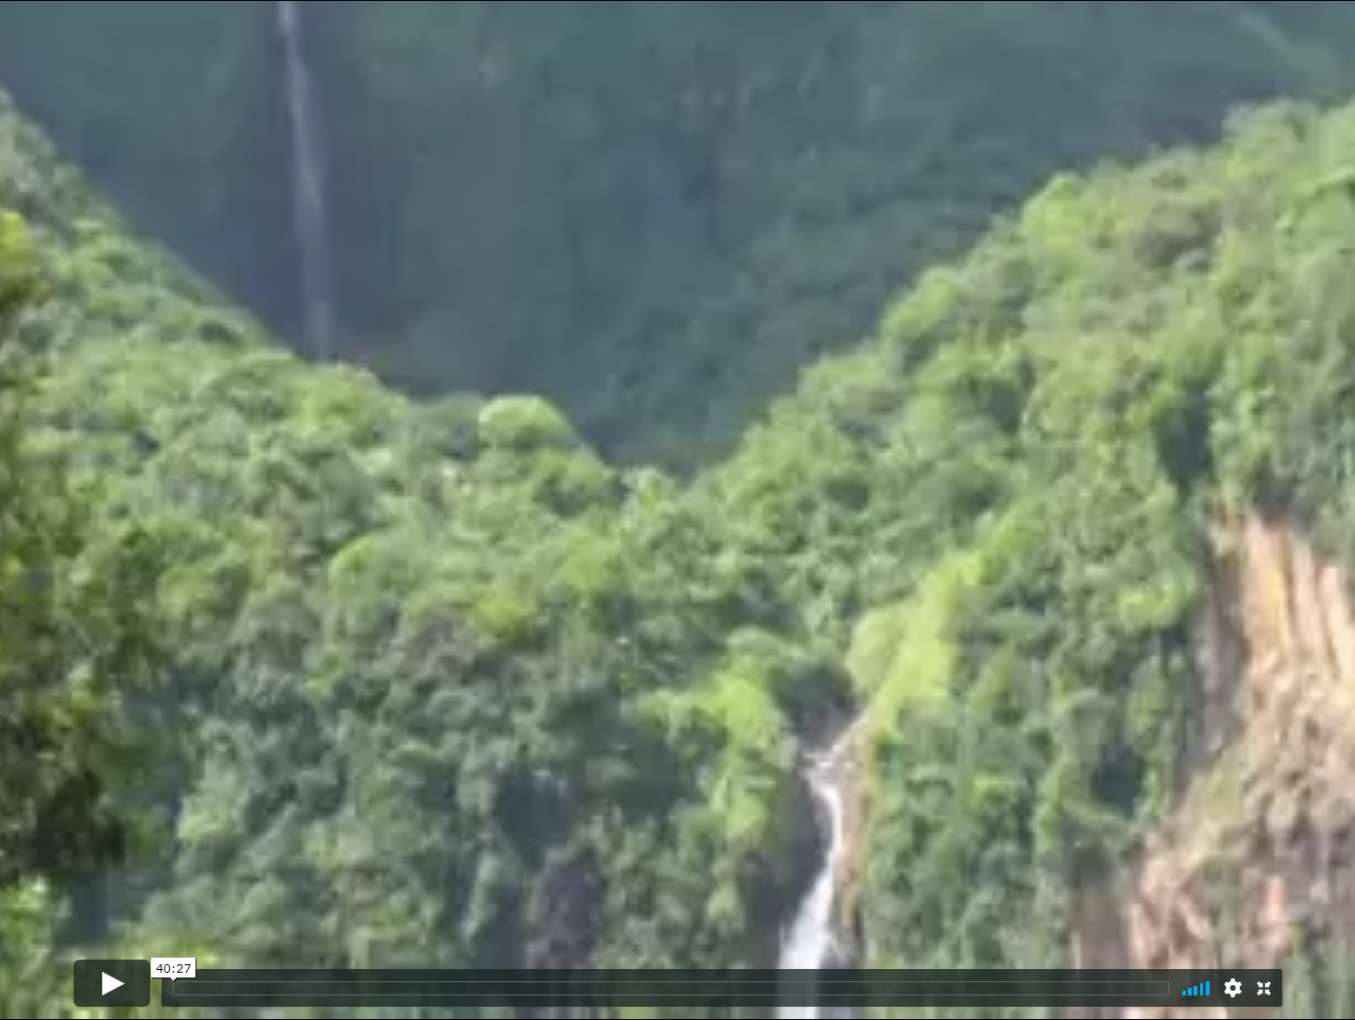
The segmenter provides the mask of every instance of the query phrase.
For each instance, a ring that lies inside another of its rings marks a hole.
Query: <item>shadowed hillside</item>
[[[686,465],[708,461],[820,354],[855,343],[893,293],[934,260],[954,256],[1053,172],[1212,136],[1232,105],[1277,97],[1338,98],[1355,83],[1343,56],[1355,34],[1355,7],[1342,3],[801,2],[790,6],[739,2],[501,3],[305,3],[303,32],[328,159],[328,202],[345,356],[421,393],[536,391],[559,403],[593,441],[628,458]],[[280,44],[272,3],[18,2],[0,2],[0,51],[6,85],[135,220],[299,343],[301,282],[288,208],[292,172]]]
[[[854,350],[821,359],[744,434],[734,454],[684,483],[652,467],[616,467],[542,396],[402,395],[354,364],[307,365],[174,260],[135,238],[7,102],[0,102],[0,456],[2,723],[14,734],[0,756],[0,1014],[71,1017],[68,958],[196,954],[202,966],[766,968],[821,850],[798,767],[809,743],[856,708],[840,926],[869,968],[1284,964],[1289,1018],[1350,1015],[1348,863],[1355,433],[1355,108],[1279,102],[1230,116],[1219,143],[1053,175],[969,248],[901,288]],[[1183,4],[1181,17],[1224,18],[1291,73],[1330,81],[1330,64],[1234,4]],[[1030,22],[1046,4],[963,5],[1007,47],[1054,44]],[[491,22],[469,52],[494,55],[492,27],[547,60],[558,25]],[[1334,37],[1344,13],[1294,5],[1290,28]],[[1085,18],[1129,32],[1127,4],[1085,6]],[[834,16],[902,17],[903,4],[843,5]],[[859,207],[859,220],[906,239],[883,206]],[[1017,1018],[1037,1011],[964,1008],[927,1015]],[[809,260],[825,273],[874,263],[864,255]],[[614,1010],[622,1016],[696,1016],[671,1006]],[[939,5],[915,4],[911,16],[946,22]],[[80,842],[92,818],[109,838]],[[767,1015],[735,1005],[709,1016]],[[593,5],[561,6],[565,23]]]

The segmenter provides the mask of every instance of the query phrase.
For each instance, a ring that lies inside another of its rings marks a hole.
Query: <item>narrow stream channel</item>
[[[821,864],[796,914],[782,945],[778,966],[780,970],[822,970],[829,965],[836,950],[834,930],[834,909],[837,897],[837,881],[847,848],[843,799],[841,758],[853,734],[853,726],[838,737],[827,751],[811,757],[805,769],[804,776],[822,818],[824,852]],[[823,1016],[852,1016],[850,1012],[834,1009],[830,1011],[804,1002],[788,1003],[776,1013],[779,1018],[815,1018]]]

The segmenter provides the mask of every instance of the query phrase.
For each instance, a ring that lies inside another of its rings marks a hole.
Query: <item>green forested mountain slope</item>
[[[1355,308],[1347,281],[1355,265],[1355,108],[1328,114],[1280,105],[1239,120],[1219,150],[1172,153],[1133,170],[1107,166],[1087,178],[1059,177],[955,266],[934,269],[887,313],[876,338],[862,353],[820,365],[707,481],[706,499],[740,509],[737,545],[786,580],[809,625],[842,643],[874,732],[860,899],[869,953],[878,966],[1010,966],[1062,959],[1067,890],[1122,854],[1160,815],[1201,694],[1194,644],[1203,603],[1208,524],[1251,509],[1302,523],[1337,564],[1354,564],[1351,400],[1355,366]]]
[[[528,390],[556,399],[591,438],[628,455],[690,464],[723,447],[814,358],[864,334],[889,296],[935,258],[953,256],[983,231],[993,210],[1010,207],[1052,173],[1108,155],[1139,155],[1153,146],[1211,138],[1231,104],[1279,96],[1336,97],[1354,85],[1345,56],[1355,38],[1355,6],[1328,1],[1283,3],[824,2],[422,3],[305,3],[305,28],[329,156],[332,231],[348,356],[425,390]],[[289,152],[273,5],[268,3],[0,2],[0,60],[18,98],[134,217],[238,297],[297,334],[295,259],[288,230]]]
[[[308,367],[191,295],[163,289],[164,264],[126,239],[73,184],[17,200],[46,228],[35,239],[50,298],[20,320],[17,335],[56,356],[38,391],[29,439],[79,482],[101,486],[91,557],[110,557],[134,525],[163,564],[137,600],[154,607],[165,657],[155,703],[170,710],[178,729],[151,813],[177,833],[155,858],[118,874],[102,895],[76,897],[77,939],[102,932],[137,956],[183,945],[225,964],[513,966],[535,964],[718,966],[731,959],[770,963],[783,910],[805,878],[814,824],[794,776],[792,726],[843,683],[794,642],[793,612],[756,560],[724,555],[718,520],[687,505],[680,490],[657,472],[619,473],[596,459],[551,407],[532,397],[411,404],[353,369]],[[32,181],[62,181],[37,147]],[[31,982],[8,993],[53,1011]],[[54,1003],[65,999],[64,979],[52,971]],[[43,946],[28,942],[27,970]]]
[[[179,719],[176,759],[143,788],[151,819],[175,825],[155,857],[75,896],[72,936],[141,954],[191,952],[226,963],[480,966],[534,961],[657,966],[765,965],[809,862],[809,815],[794,777],[794,740],[841,698],[848,671],[871,725],[860,900],[870,962],[878,966],[996,966],[1059,961],[1062,892],[1123,851],[1160,813],[1197,682],[1190,641],[1201,598],[1204,527],[1216,515],[1248,507],[1288,511],[1340,562],[1351,562],[1351,253],[1355,110],[1277,106],[1239,120],[1222,146],[1054,180],[959,262],[935,268],[894,303],[861,351],[823,362],[746,437],[737,453],[687,489],[650,470],[619,471],[597,458],[558,414],[537,399],[407,401],[353,368],[309,366],[269,347],[255,326],[218,310],[169,264],[130,241],[10,116],[0,117],[0,203],[33,219],[37,263],[54,286],[14,333],[56,357],[25,414],[29,440],[79,483],[100,483],[87,562],[103,563],[133,524],[151,539],[162,566],[142,592],[164,654],[156,703]],[[0,944],[24,979],[0,984],[0,1013],[68,1015],[66,977],[40,936],[31,871],[10,886]]]
[[[658,477],[623,478],[598,462],[545,406],[525,397],[476,408],[410,408],[358,376],[306,369],[280,354],[217,353],[200,347],[173,357],[149,343],[73,358],[48,390],[73,456],[126,474],[121,499],[173,564],[159,590],[174,636],[173,691],[186,715],[198,721],[171,886],[148,907],[157,937],[196,940],[224,959],[358,965],[378,961],[466,966],[537,959],[715,965],[730,952],[766,960],[777,907],[798,875],[791,850],[809,820],[794,809],[788,723],[782,711],[813,666],[756,628],[786,616],[757,562],[721,556],[716,533]]]
[[[152,548],[139,541],[135,528],[100,519],[98,494],[71,485],[33,445],[28,425],[35,380],[35,363],[11,341],[16,315],[41,292],[42,278],[34,270],[24,228],[13,214],[0,211],[0,508],[0,649],[0,847],[0,1000],[7,1015],[40,1014],[51,1005],[54,977],[46,963],[64,893],[89,873],[120,864],[149,847],[124,801],[160,759],[153,724],[165,717],[153,708],[138,713],[134,706],[154,681],[156,634],[154,605],[143,597],[142,586],[156,565]]]
[[[0,90],[0,206],[23,217],[34,256],[40,262],[48,297],[60,307],[60,315],[29,314],[26,333],[51,354],[70,346],[135,335],[173,342],[194,338],[223,343],[264,343],[262,332],[229,306],[223,297],[167,253],[150,247],[91,189],[87,179],[58,156],[48,138],[22,118],[10,97]]]

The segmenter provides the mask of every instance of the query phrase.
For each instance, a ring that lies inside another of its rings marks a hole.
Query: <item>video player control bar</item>
[[[828,970],[819,972],[762,970],[725,971],[639,970],[617,971],[447,970],[199,970],[193,978],[162,981],[162,1005],[210,1007],[529,1006],[588,1007],[666,1005],[706,1008],[726,1006],[773,1007],[795,1004],[863,1008],[873,1006],[1214,1006],[1282,1005],[1282,973],[1278,970],[1250,971],[915,971]]]

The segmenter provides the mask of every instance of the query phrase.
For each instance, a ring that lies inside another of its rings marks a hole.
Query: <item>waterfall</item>
[[[329,273],[323,150],[310,73],[303,45],[300,3],[295,0],[278,0],[276,6],[277,24],[283,46],[284,82],[292,149],[291,172],[293,227],[301,274],[301,297],[307,341],[313,354],[319,357],[328,357],[331,351],[333,328],[333,298]]]
[[[827,965],[834,950],[833,922],[837,880],[847,845],[839,758],[853,736],[853,727],[839,737],[826,753],[810,761],[804,774],[816,805],[823,811],[826,847],[821,865],[798,911],[782,945],[778,970],[822,970]],[[817,1018],[822,1014],[818,1007],[807,1005],[788,1005],[780,1008],[777,1015],[781,1018]]]

